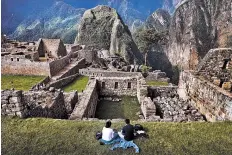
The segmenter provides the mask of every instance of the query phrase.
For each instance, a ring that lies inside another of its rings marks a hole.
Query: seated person
[[[119,136],[123,139],[119,142],[121,143],[115,144],[109,149],[113,150],[117,148],[122,148],[124,149],[132,147],[134,148],[136,153],[139,153],[139,147],[133,142],[134,136],[134,127],[130,124],[130,120],[128,119],[125,120],[126,125],[122,128],[122,132],[118,134],[120,135]]]
[[[100,143],[101,142],[105,144],[112,144],[120,141],[120,137],[119,137],[117,132],[113,132],[115,131],[109,127],[111,127],[111,121],[107,121],[105,127],[103,127],[102,134],[102,139],[100,139]]]
[[[121,132],[119,132],[119,136],[127,141],[130,141],[134,139],[134,126],[130,124],[130,120],[129,119],[125,119],[125,121],[126,125],[123,127]]]

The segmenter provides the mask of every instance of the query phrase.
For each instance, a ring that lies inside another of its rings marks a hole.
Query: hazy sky
[[[3,16],[10,13],[15,14],[16,14],[23,17],[30,15],[30,13],[39,12],[51,6],[56,0],[2,0],[2,16]],[[142,12],[154,11],[158,8],[162,7],[163,0],[127,0],[133,4],[134,8]],[[94,7],[99,4],[107,3],[109,1],[105,0],[62,0],[66,3],[71,5],[76,8],[90,8]],[[124,0],[112,0],[118,2],[122,1]]]

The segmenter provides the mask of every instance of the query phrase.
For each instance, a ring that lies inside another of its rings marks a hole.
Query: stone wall
[[[122,95],[131,96],[136,96],[137,94],[137,78],[135,77],[98,77],[97,80],[98,80],[98,84],[100,88],[99,94],[103,96],[124,96]]]
[[[47,77],[38,83],[34,85],[31,89],[34,90],[39,90],[45,87],[47,83],[48,84],[50,82],[50,78],[48,75]]]
[[[29,75],[34,75],[49,76],[50,74],[50,70],[49,63],[47,62],[38,62],[32,61],[28,59],[22,59],[21,61],[20,57],[18,62],[16,57],[12,62],[10,57],[10,59],[4,59],[6,58],[5,56],[1,58],[1,73],[4,74]]]
[[[146,120],[153,120],[157,118],[156,113],[156,107],[154,103],[153,102],[150,97],[145,97],[141,103],[141,108],[143,115]]]
[[[198,121],[204,121],[204,117],[193,104],[194,102],[189,100],[185,101],[185,100],[179,98],[178,91],[178,87],[174,86],[162,87],[164,86],[160,87],[148,87],[148,95],[152,100],[155,105],[156,109],[156,115],[158,116],[153,116],[152,119],[154,121],[174,122]]]
[[[67,85],[73,82],[79,75],[78,73],[58,80],[52,82],[47,85],[49,86],[45,86],[48,88],[51,87],[58,88],[56,89],[62,88]]]
[[[83,50],[78,51],[78,57],[79,59],[83,58],[86,59],[86,62],[91,63],[95,60],[97,59],[97,51],[87,49],[83,49]]]
[[[102,70],[90,68],[85,68],[87,69],[80,69],[79,72],[81,75],[89,76],[100,77],[132,77],[141,76],[141,73],[137,72],[126,72],[112,71]]]
[[[68,118],[68,114],[70,113],[77,102],[78,97],[77,92],[67,93],[64,94],[60,91],[58,91],[53,89],[52,91],[30,91],[24,92],[20,91],[6,90],[1,91],[1,115],[10,116],[17,116],[22,118],[33,117],[43,117],[54,118],[63,119]]]
[[[18,91],[4,90],[5,91],[1,91],[1,115],[10,116],[17,116],[23,118],[25,118],[27,115],[27,107],[25,103],[23,101],[22,95],[22,91]]]
[[[42,91],[37,91],[39,92],[34,91],[30,91],[28,92],[24,92],[23,100],[25,100],[22,102],[26,103],[28,107],[28,111],[27,116],[30,117],[41,117],[54,118],[63,119],[67,118],[66,108],[65,106],[63,93],[59,91],[52,92]]]
[[[152,98],[151,99],[158,97],[158,96],[163,97],[172,97],[176,95],[177,93],[178,86],[169,86],[153,87],[149,86],[148,89],[148,96]]]
[[[85,59],[82,59],[73,64],[73,66],[70,66],[70,67],[63,75],[58,78],[59,79],[67,77],[75,74],[79,73],[79,69],[85,68],[86,67],[85,63]]]
[[[71,62],[72,53],[71,55],[71,53],[65,56],[60,59],[55,60],[49,63],[50,71],[50,75],[53,76],[55,75],[66,66]]]
[[[228,91],[232,91],[232,49],[222,48],[220,49],[213,49],[208,52],[202,61],[199,65],[197,74],[208,80],[218,86],[223,88]]]
[[[93,118],[95,115],[96,108],[98,100],[97,79],[90,79],[86,88],[81,96],[81,98],[79,100],[79,104],[76,105],[69,119],[73,120],[87,118]]]
[[[169,82],[170,80],[170,79],[166,77],[166,73],[164,72],[159,71],[161,70],[156,70],[152,72],[149,72],[147,78],[146,76],[146,81],[158,81]]]
[[[190,99],[194,100],[195,105],[200,111],[202,113],[206,116],[207,120],[211,121],[226,120],[232,120],[232,94],[217,86],[203,79],[200,79],[200,77],[194,75],[192,72],[188,71],[183,71],[180,76],[179,89],[179,93],[180,97],[186,100]]]
[[[78,104],[78,95],[77,91],[73,91],[75,92],[65,93],[64,94],[64,99],[65,103],[66,111],[68,115],[69,117],[70,115],[73,111],[75,107],[76,104]]]
[[[60,56],[62,57],[67,55],[67,52],[65,47],[63,43],[60,39],[39,39],[38,44],[38,51],[40,56],[42,57],[46,55],[45,53],[49,53],[47,54],[55,58],[59,58]]]

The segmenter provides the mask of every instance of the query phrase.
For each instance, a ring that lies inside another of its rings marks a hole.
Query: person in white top
[[[103,127],[102,134],[102,138],[100,139],[100,143],[101,145],[106,144],[113,144],[120,141],[121,138],[119,136],[117,132],[113,132],[115,131],[109,127],[111,127],[111,121],[107,121],[105,127]]]
[[[106,125],[107,126],[103,127],[102,134],[102,139],[105,141],[111,141],[114,137],[114,133],[113,129],[109,128],[111,127],[111,123],[112,122],[108,121],[107,120]]]

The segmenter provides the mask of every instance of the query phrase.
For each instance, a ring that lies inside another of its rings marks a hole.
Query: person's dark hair
[[[128,124],[130,124],[130,120],[129,119],[125,119],[125,123]]]
[[[110,128],[111,126],[111,121],[107,121],[105,126],[106,128]]]

